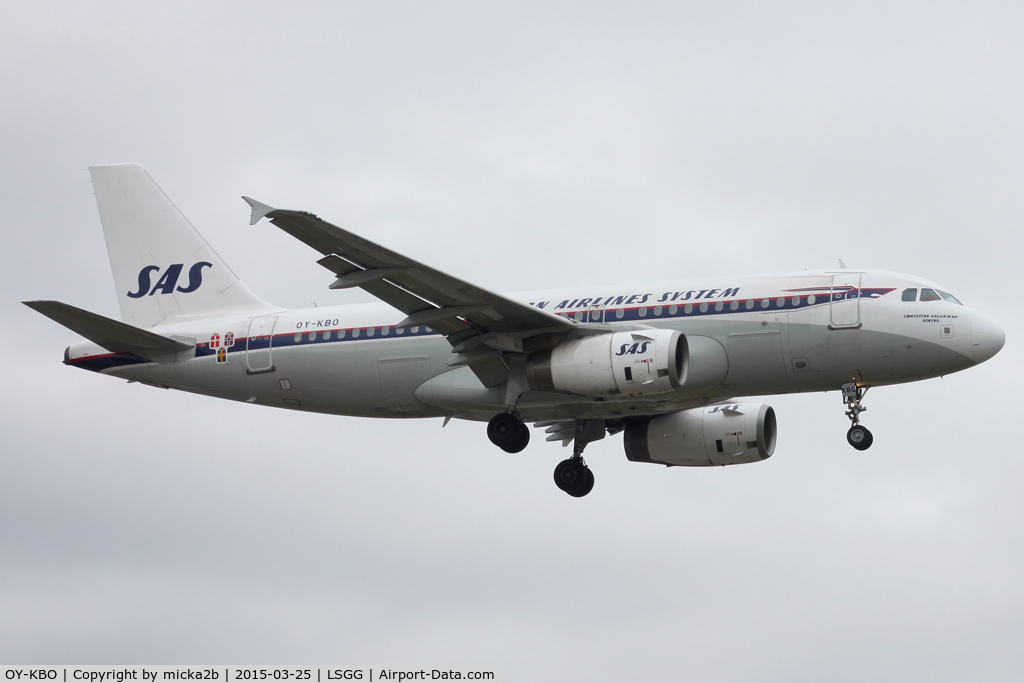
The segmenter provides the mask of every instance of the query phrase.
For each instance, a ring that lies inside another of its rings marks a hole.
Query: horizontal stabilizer
[[[169,355],[191,349],[195,344],[189,344],[157,334],[57,301],[29,301],[24,304],[93,342],[114,353],[132,353],[146,358]]]

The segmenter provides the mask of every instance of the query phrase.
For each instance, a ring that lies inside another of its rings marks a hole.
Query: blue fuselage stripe
[[[786,310],[793,311],[815,308],[846,299],[876,299],[894,290],[890,288],[865,288],[848,292],[833,292],[827,288],[817,294],[801,290],[800,294],[789,293],[785,296],[764,297],[680,304],[656,304],[652,306],[570,309],[552,312],[556,315],[579,322],[648,322],[659,320],[755,313]],[[217,333],[214,339],[196,344],[196,357],[216,356],[221,350],[230,354],[254,350],[278,349],[327,343],[378,341],[438,335],[439,333],[427,327],[400,329],[387,325],[349,328],[332,328],[282,333],[253,338],[239,337],[231,339],[228,345]],[[71,360],[69,364],[96,371],[136,364],[152,362],[144,358],[131,354],[111,354]]]

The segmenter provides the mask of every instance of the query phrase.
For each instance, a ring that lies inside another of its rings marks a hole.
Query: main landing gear
[[[573,456],[559,463],[554,470],[554,480],[557,487],[571,496],[578,498],[585,496],[591,492],[595,483],[595,478],[582,456],[583,450],[589,442],[605,438],[605,425],[603,420],[593,419],[577,419],[574,424],[573,435]]]
[[[525,449],[529,443],[530,439],[529,427],[513,412],[506,412],[494,416],[488,423],[487,434],[492,443],[508,453],[518,453]]]
[[[604,438],[605,430],[604,420],[588,419],[573,420],[550,423],[541,423],[537,426],[554,425],[553,429],[558,436],[565,436],[564,443],[568,443],[569,438],[573,439],[573,456],[559,463],[554,470],[554,480],[557,487],[571,496],[578,498],[588,495],[594,487],[595,477],[583,459],[582,454],[585,447],[589,442]],[[530,439],[529,429],[513,410],[493,416],[488,424],[487,433],[490,440],[507,453],[517,453],[525,449]]]
[[[846,416],[851,420],[852,425],[847,433],[847,441],[854,448],[861,451],[867,450],[873,444],[873,437],[870,431],[860,423],[859,415],[868,409],[861,404],[861,400],[866,393],[869,387],[860,387],[856,383],[850,382],[842,385],[841,389],[844,402],[847,406]]]
[[[579,498],[587,495],[594,488],[595,478],[593,473],[586,464],[581,455],[576,455],[559,463],[554,470],[554,480],[557,487],[571,496]]]

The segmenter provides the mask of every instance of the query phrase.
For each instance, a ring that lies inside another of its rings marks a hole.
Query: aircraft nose
[[[973,350],[976,363],[981,363],[991,358],[999,352],[1005,343],[1005,332],[994,321],[982,314],[977,314],[972,320],[971,326],[973,343]]]

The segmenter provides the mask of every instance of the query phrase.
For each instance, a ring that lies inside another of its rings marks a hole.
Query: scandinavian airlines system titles
[[[595,297],[564,300],[552,307],[552,310],[574,309],[601,306],[608,307],[619,306],[642,305],[653,299],[654,293],[639,293],[626,295],[614,295],[606,297]],[[734,297],[738,295],[740,287],[709,289],[668,292],[663,293],[654,303],[660,303],[678,301]],[[542,301],[529,304],[544,309],[552,302]]]

